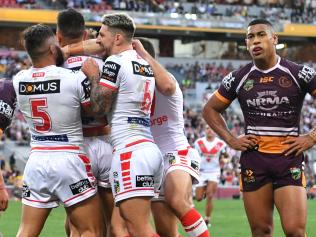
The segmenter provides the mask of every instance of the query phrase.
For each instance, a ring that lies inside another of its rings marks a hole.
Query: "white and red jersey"
[[[176,79],[172,76],[176,83],[176,90],[174,94],[170,96],[163,96],[156,88],[151,113],[151,131],[155,142],[158,146],[164,155],[167,152],[176,150],[180,147],[186,147],[190,146],[184,133],[183,105],[183,95],[178,83],[177,83]]]
[[[216,137],[212,141],[208,141],[205,136],[201,138],[197,139],[194,144],[195,147],[198,151],[201,157],[200,171],[203,172],[213,172],[220,169],[219,158],[219,157],[221,153],[226,147],[226,143],[220,139]]]
[[[155,85],[155,81],[153,73],[148,63],[137,54],[135,50],[127,50],[119,54],[108,57],[104,64],[102,75],[100,81],[100,85],[104,86],[112,90],[117,91],[117,97],[113,102],[110,116],[111,136],[111,143],[113,147],[115,147],[142,139],[146,139],[153,140],[150,129],[150,114],[151,106]]]
[[[91,116],[88,116],[84,114],[83,113],[81,117],[82,119],[82,126],[84,129],[87,128],[96,128],[103,127],[107,125],[106,119],[99,118],[97,119]],[[80,70],[84,61],[88,58],[90,57],[86,56],[72,56],[74,57],[69,57],[65,62],[63,66],[65,68],[73,70]],[[90,95],[90,82],[87,77],[83,82],[84,88],[86,91],[86,93]],[[99,58],[93,57],[94,61],[95,60],[99,67],[99,71],[102,72],[103,70],[103,64],[104,64],[103,60]]]
[[[83,140],[81,119],[80,115],[81,111],[81,105],[87,104],[89,98],[85,91],[82,83],[87,77],[80,71],[73,71],[52,65],[42,68],[32,68],[20,71],[13,79],[14,88],[17,96],[17,103],[25,118],[30,128],[31,136],[31,146],[67,146],[72,145],[81,146]]]

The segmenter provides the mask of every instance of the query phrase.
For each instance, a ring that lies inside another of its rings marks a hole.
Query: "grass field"
[[[246,216],[243,209],[243,205],[241,200],[216,200],[215,205],[214,216],[212,222],[212,226],[210,229],[211,237],[249,237],[250,233]],[[0,215],[0,233],[2,233],[3,237],[14,237],[17,231],[20,219],[20,212],[21,204],[18,202],[10,202],[8,210]],[[65,212],[63,208],[57,208],[52,211],[42,232],[41,237],[64,237],[65,235],[63,227],[65,216]],[[308,213],[307,236],[310,237],[316,237],[316,200],[310,200],[308,203],[308,207],[309,213]],[[275,212],[275,226],[274,237],[283,237],[284,235],[281,229],[280,220]],[[197,208],[201,213],[204,206],[204,202],[195,204]],[[181,235],[186,236],[182,231]]]

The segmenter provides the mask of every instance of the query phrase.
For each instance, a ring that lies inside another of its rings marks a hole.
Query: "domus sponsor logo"
[[[19,85],[19,94],[22,95],[30,95],[43,94],[60,93],[60,80],[49,80],[51,81],[33,82],[20,82]]]

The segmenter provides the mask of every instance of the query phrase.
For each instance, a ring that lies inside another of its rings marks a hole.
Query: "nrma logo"
[[[19,94],[22,95],[30,95],[43,94],[60,93],[60,80],[49,80],[51,81],[33,82],[20,82],[19,85]]]
[[[258,97],[254,99],[249,99],[246,101],[248,107],[258,107],[263,110],[267,111],[276,109],[280,105],[285,104],[289,104],[290,102],[288,97],[287,96],[281,97],[277,96],[277,91],[265,91],[263,92],[256,92],[258,93]]]

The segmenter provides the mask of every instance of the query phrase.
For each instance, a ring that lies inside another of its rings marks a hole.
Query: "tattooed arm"
[[[91,90],[90,99],[92,107],[93,112],[98,115],[103,115],[111,110],[111,107],[113,99],[116,93],[106,87],[99,85],[100,77],[98,76],[90,76],[92,77],[88,77],[91,83]]]
[[[96,115],[103,115],[108,112],[110,111],[113,99],[115,95],[115,91],[111,90],[106,87],[104,87],[99,84],[100,80],[100,74],[98,66],[96,62],[91,58],[88,58],[83,64],[81,69],[85,74],[87,76],[91,83],[90,102],[91,102],[92,110]]]

